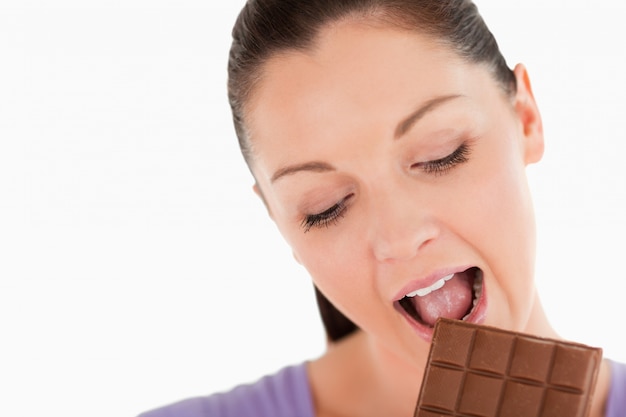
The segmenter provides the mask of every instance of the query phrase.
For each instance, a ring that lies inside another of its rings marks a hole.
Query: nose
[[[369,238],[374,256],[378,261],[387,263],[397,261],[404,261],[414,258],[427,245],[437,238],[440,231],[435,219],[429,212],[424,202],[416,201],[416,198],[398,198],[386,193],[372,205],[373,209],[371,215]]]

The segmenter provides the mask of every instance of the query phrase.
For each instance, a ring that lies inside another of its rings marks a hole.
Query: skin
[[[287,51],[269,60],[245,110],[254,154],[251,166],[257,182],[256,189],[297,259],[309,272],[318,288],[364,331],[328,348],[328,352],[308,365],[317,416],[412,416],[429,347],[430,330],[411,322],[393,306],[398,297],[435,276],[477,265],[484,273],[484,312],[471,318],[477,322],[548,337],[558,337],[545,316],[533,280],[535,243],[533,210],[525,173],[526,165],[539,161],[543,152],[543,127],[524,66],[514,68],[519,87],[513,96],[507,95],[485,66],[465,62],[448,49],[419,34],[352,19],[325,27],[311,51]],[[462,145],[468,148],[463,161],[433,173],[427,168],[434,162],[450,155]],[[302,227],[307,216],[327,211],[337,204],[344,206],[338,216],[312,227]],[[602,416],[608,373],[603,366],[592,415]]]

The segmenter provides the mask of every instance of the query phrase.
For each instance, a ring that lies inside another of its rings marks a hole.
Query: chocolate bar
[[[456,320],[439,318],[435,327],[427,365],[425,371],[414,417],[584,417],[588,414],[602,356],[602,349],[571,342],[544,338]]]

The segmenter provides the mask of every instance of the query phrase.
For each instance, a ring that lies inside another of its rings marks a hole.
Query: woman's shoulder
[[[247,416],[272,417],[283,417],[292,416],[313,417],[313,405],[307,373],[306,364],[301,364],[288,366],[271,375],[265,376],[253,383],[239,385],[231,390],[206,396],[187,399],[143,413],[139,417],[243,417]]]
[[[622,363],[614,361],[609,361],[611,366],[611,380],[609,394],[607,401],[607,408],[606,417],[621,417],[626,415],[626,363]]]

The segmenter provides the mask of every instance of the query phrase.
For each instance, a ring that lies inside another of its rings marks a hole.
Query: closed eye
[[[458,165],[468,161],[468,157],[470,153],[470,147],[466,142],[462,144],[450,154],[442,158],[430,161],[416,163],[411,166],[411,168],[418,168],[428,174],[443,175],[451,169]]]
[[[352,198],[355,194],[350,194],[340,201],[324,211],[318,213],[306,215],[301,224],[305,233],[309,231],[312,228],[330,227],[329,226],[337,223],[343,216],[347,207],[348,200]]]

